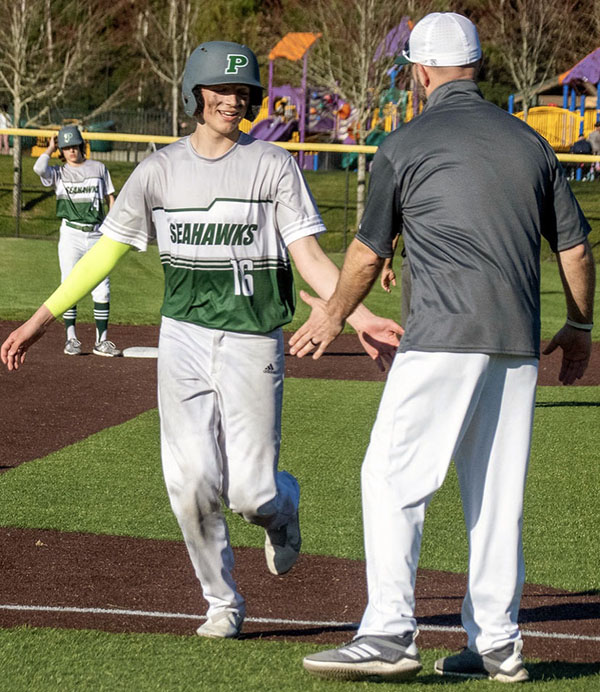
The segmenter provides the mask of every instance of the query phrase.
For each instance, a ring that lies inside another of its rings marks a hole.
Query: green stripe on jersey
[[[165,277],[165,297],[161,312],[164,316],[212,328],[233,331],[257,333],[267,333],[291,321],[295,307],[295,294],[291,266],[282,262],[255,262],[246,259],[230,260],[227,268],[224,262],[201,263],[193,267],[174,266],[162,258]]]
[[[104,218],[104,214],[101,202],[86,200],[79,203],[69,199],[57,198],[56,213],[58,217],[81,224],[88,225],[95,225],[101,223]],[[96,207],[99,203],[99,208]]]

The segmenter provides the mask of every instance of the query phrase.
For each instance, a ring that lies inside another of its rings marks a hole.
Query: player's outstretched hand
[[[24,363],[27,351],[45,332],[48,324],[54,320],[54,318],[48,309],[43,305],[33,316],[9,335],[0,348],[0,358],[9,371],[16,370]]]
[[[300,358],[313,352],[313,359],[318,359],[323,353],[329,344],[337,337],[344,327],[344,322],[337,319],[328,312],[327,302],[320,298],[311,295],[301,289],[299,293],[301,299],[311,307],[311,313],[308,319],[290,338],[290,354]]]
[[[359,339],[367,355],[375,361],[381,372],[385,371],[386,367],[391,367],[395,355],[401,338],[404,333],[403,327],[392,320],[373,315],[364,329],[358,332]]]
[[[563,350],[561,367],[559,375],[559,379],[563,384],[568,385],[572,384],[583,376],[588,365],[591,353],[591,332],[585,331],[571,327],[570,325],[565,325],[557,332],[543,352],[544,355],[548,355],[559,347]]]

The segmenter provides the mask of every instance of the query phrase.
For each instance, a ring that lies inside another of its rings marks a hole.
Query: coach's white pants
[[[397,355],[389,374],[362,469],[362,492],[369,601],[358,634],[397,634],[416,630],[414,589],[425,511],[435,491],[441,486],[452,458],[458,474],[469,543],[469,565],[468,588],[462,610],[462,623],[468,635],[468,646],[484,654],[520,637],[517,620],[524,575],[521,534],[523,499],[530,447],[538,359],[497,355],[411,352]]]
[[[161,427],[161,447],[163,470],[171,505],[179,523],[197,576],[209,605],[208,616],[224,610],[244,610],[244,600],[237,590],[231,573],[234,561],[226,522],[222,511],[221,498],[232,511],[241,514],[246,521],[268,528],[277,528],[288,522],[298,507],[299,496],[295,480],[285,472],[277,472],[280,438],[284,364],[283,340],[281,329],[266,335],[243,334],[205,328],[163,317],[160,334],[158,364],[158,398]]]
[[[63,221],[61,224],[58,248],[59,264],[61,272],[61,282],[65,280],[75,265],[88,250],[103,236],[99,230],[86,232],[70,227]],[[91,292],[92,298],[96,303],[106,303],[110,301],[110,282],[109,277],[105,277]]]

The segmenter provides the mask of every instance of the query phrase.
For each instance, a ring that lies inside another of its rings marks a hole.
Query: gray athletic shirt
[[[540,327],[539,273],[541,236],[545,237],[554,251],[567,249],[584,241],[590,229],[549,144],[525,123],[483,99],[474,81],[456,80],[435,89],[421,115],[387,137],[374,158],[368,200],[357,238],[382,257],[392,257],[392,240],[402,232],[410,266],[412,283],[411,308],[399,350],[497,353],[539,357]]]

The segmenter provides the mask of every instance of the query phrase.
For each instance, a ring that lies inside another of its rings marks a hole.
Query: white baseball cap
[[[417,23],[411,32],[408,44],[408,50],[403,51],[403,55],[406,61],[429,66],[457,66],[470,64],[477,61],[482,55],[481,48],[476,27],[467,17],[454,13],[432,13],[427,15]]]

